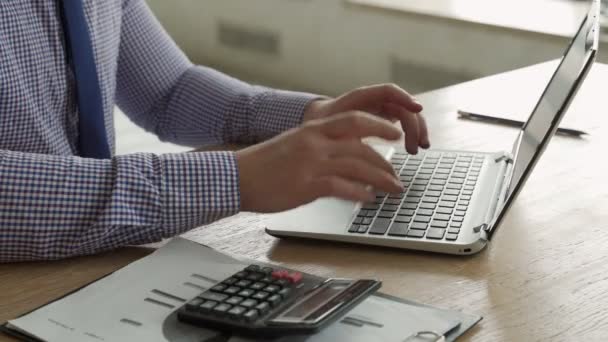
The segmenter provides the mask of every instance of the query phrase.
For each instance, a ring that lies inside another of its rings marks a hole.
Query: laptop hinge
[[[496,201],[492,207],[490,213],[488,223],[481,226],[481,229],[487,233],[487,240],[491,239],[492,233],[494,228],[496,220],[507,198],[509,185],[510,185],[510,180],[513,168],[513,163],[514,161],[512,155],[506,152],[495,158],[494,161],[498,163],[504,162],[504,173],[500,188],[496,197]]]

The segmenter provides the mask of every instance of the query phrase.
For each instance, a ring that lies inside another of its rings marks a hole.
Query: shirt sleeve
[[[187,230],[238,212],[240,203],[238,184],[238,174],[234,155],[230,152],[214,152],[159,155],[149,154],[137,154],[101,160],[6,151],[0,149],[0,262],[46,259],[57,259],[77,255],[95,253],[125,245],[149,243],[179,234]]]
[[[299,124],[306,106],[318,96],[305,93],[275,90],[248,84],[206,67],[193,65],[171,39],[142,0],[130,0],[124,5],[117,79],[117,104],[137,124],[158,136],[161,140],[194,147],[210,144],[233,143],[250,143],[264,140]]]

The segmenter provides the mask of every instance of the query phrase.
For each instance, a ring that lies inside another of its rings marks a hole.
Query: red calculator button
[[[290,274],[289,275],[287,279],[293,284],[296,284],[300,282],[302,279],[302,273],[298,272],[294,272]]]
[[[278,270],[272,272],[272,277],[276,279],[282,279],[290,277],[288,271],[284,270]]]

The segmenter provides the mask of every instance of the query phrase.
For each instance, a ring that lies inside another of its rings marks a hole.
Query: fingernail
[[[393,179],[393,184],[395,185],[395,189],[399,191],[400,192],[404,190],[403,184],[401,183],[402,182],[396,179]]]

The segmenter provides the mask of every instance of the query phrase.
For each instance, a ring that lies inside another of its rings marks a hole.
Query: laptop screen
[[[512,176],[508,190],[506,203],[496,223],[501,219],[505,211],[516,195],[555,132],[567,108],[583,78],[590,67],[597,49],[599,11],[598,2],[594,0],[590,11],[580,27],[578,32],[571,42],[559,65],[532,113],[523,128],[519,138],[516,142],[513,153],[515,157]]]

